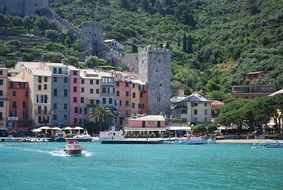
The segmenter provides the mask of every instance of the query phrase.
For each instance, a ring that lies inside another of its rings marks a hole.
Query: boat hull
[[[138,140],[101,140],[100,142],[103,144],[161,144],[164,142],[161,140],[154,140],[156,141],[150,140],[144,140],[146,141]]]
[[[82,149],[65,149],[65,152],[68,154],[81,154],[82,153]]]

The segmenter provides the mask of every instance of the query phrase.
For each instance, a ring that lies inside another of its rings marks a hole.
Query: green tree
[[[94,108],[91,109],[89,113],[89,121],[94,123],[98,123],[99,128],[99,132],[103,130],[108,130],[110,122],[111,122],[113,114],[112,113],[110,109],[102,105],[99,105]]]

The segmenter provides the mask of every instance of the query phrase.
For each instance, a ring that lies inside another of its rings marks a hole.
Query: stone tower
[[[148,114],[152,114],[155,115],[159,114],[168,115],[170,111],[171,86],[171,77],[170,60],[171,56],[170,51],[164,48],[159,48],[155,49],[150,46],[145,47],[147,48],[139,48],[138,55],[138,73],[142,80],[148,83]]]
[[[34,14],[41,13],[45,13],[49,11],[49,0],[0,0],[0,12],[3,13],[13,14],[23,16],[30,16]]]
[[[84,47],[85,51],[86,54],[91,55],[96,55],[101,56],[103,51],[104,46],[103,37],[103,26],[101,23],[95,22],[87,22],[81,25],[81,38],[82,46]]]

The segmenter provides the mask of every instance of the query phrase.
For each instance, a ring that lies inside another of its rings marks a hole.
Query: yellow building
[[[28,110],[29,119],[34,121],[34,126],[50,125],[52,112],[51,111],[51,74],[49,70],[44,70],[43,63],[39,62],[18,62],[15,68],[20,68],[21,72],[19,73],[19,77],[28,82],[29,86],[29,112]]]
[[[88,118],[88,108],[93,106],[95,105],[99,105],[101,102],[100,90],[101,88],[100,83],[101,85],[101,78],[99,75],[99,73],[92,69],[85,69],[80,71],[80,113],[81,115],[79,123],[83,125],[87,122]]]
[[[8,79],[8,72],[7,67],[6,69],[4,65],[0,65],[0,130],[6,130],[7,122],[8,102],[7,95],[8,87],[7,89]]]

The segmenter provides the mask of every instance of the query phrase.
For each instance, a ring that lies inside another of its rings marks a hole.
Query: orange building
[[[19,136],[23,136],[27,135],[30,131],[31,123],[28,119],[28,83],[20,78],[13,77],[8,79],[8,100],[9,104],[8,123],[9,133],[13,133]]]

